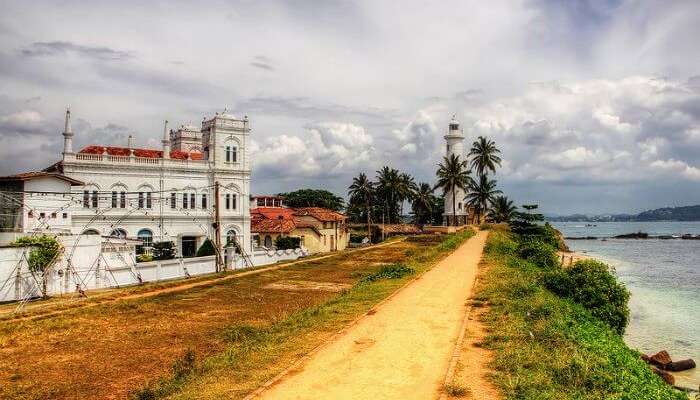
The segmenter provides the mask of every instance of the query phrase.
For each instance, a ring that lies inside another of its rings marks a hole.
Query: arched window
[[[100,234],[97,230],[93,229],[89,229],[82,232],[83,235],[98,235]]]
[[[153,243],[153,235],[151,231],[152,230],[146,229],[140,229],[137,234],[137,238],[143,242],[142,247],[147,248],[148,248],[152,247]]]
[[[236,242],[237,242],[237,235],[235,230],[231,229],[232,230],[228,230],[226,234],[226,245],[228,246]]]
[[[273,244],[272,239],[270,235],[266,235],[264,239],[264,247],[271,248],[273,247]]]
[[[110,236],[120,238],[125,238],[127,237],[127,233],[124,229],[118,228],[111,231]]]

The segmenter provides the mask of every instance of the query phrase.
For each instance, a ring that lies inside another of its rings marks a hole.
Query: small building
[[[301,246],[311,253],[320,253],[346,249],[349,241],[349,234],[347,226],[347,218],[344,214],[328,209],[317,207],[290,208],[283,205],[283,198],[276,196],[258,196],[251,199],[251,233],[254,246],[260,248],[274,249],[275,240],[279,237],[299,237]]]
[[[72,225],[72,213],[73,199],[71,195],[71,187],[84,185],[83,182],[58,173],[50,172],[28,172],[15,175],[0,177],[0,244],[7,244],[26,234],[38,232],[70,234]]]

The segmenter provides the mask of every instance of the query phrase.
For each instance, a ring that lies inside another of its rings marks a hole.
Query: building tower
[[[163,158],[164,159],[169,159],[170,157],[171,150],[170,139],[168,132],[167,125],[168,127],[168,122],[166,119],[164,122],[164,129],[162,142]]]
[[[453,216],[453,194],[451,190],[444,194],[444,202],[443,225],[463,225],[467,223],[468,207],[466,207],[464,199],[466,194],[463,189],[455,188],[454,198],[456,203],[455,211],[457,213]],[[465,160],[463,145],[464,136],[459,123],[454,116],[449,124],[448,132],[444,137],[446,141],[446,156],[457,155],[461,161]]]
[[[64,138],[64,143],[63,154],[73,154],[73,147],[72,142],[74,134],[73,135],[71,124],[71,119],[70,108],[67,108],[65,118],[65,125],[63,134]]]

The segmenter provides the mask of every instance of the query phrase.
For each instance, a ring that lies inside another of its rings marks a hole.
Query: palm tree
[[[416,190],[418,189],[413,177],[406,173],[401,173],[398,178],[399,178],[399,183],[400,209],[400,215],[403,215],[403,203],[408,200],[411,200],[415,194]]]
[[[384,166],[381,170],[377,171],[377,191],[382,200],[383,200],[385,209],[388,215],[389,222],[391,223],[393,218],[395,218],[399,211],[397,205],[398,200],[401,198],[401,184],[398,170]]]
[[[473,142],[472,147],[467,155],[471,157],[471,166],[479,175],[483,175],[489,171],[491,171],[495,173],[496,167],[501,165],[500,151],[496,146],[494,141],[490,140],[480,135],[477,140]]]
[[[353,183],[349,186],[348,195],[357,202],[364,203],[367,216],[367,236],[371,242],[372,235],[371,232],[371,205],[374,192],[374,183],[368,179],[365,173],[360,173],[358,176],[353,178]]]
[[[438,164],[437,176],[438,181],[434,188],[441,188],[444,195],[448,192],[452,193],[453,222],[456,226],[456,196],[455,191],[457,188],[465,190],[473,184],[473,180],[470,175],[466,161],[461,161],[458,155],[452,154],[449,157],[445,156],[442,163]]]
[[[412,200],[412,210],[415,216],[417,224],[422,225],[425,223],[425,219],[431,215],[433,208],[434,201],[433,188],[427,183],[420,183],[414,193]]]
[[[478,183],[474,182],[470,185],[468,194],[465,199],[469,205],[475,207],[477,215],[477,221],[480,221],[482,213],[487,210],[489,205],[493,202],[495,195],[503,193],[501,190],[496,189],[496,181],[489,179],[487,175],[480,175]]]
[[[488,219],[498,223],[505,222],[510,222],[514,215],[517,209],[514,205],[513,201],[509,200],[506,196],[498,196],[493,200],[491,209],[488,212],[487,217]]]

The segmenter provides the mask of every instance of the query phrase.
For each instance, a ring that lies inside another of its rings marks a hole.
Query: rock
[[[666,370],[666,366],[672,362],[672,360],[670,356],[667,351],[663,350],[651,356],[649,361],[650,363],[659,367]]]
[[[649,356],[645,354],[641,354],[640,358],[647,363],[650,363],[650,356]]]
[[[683,360],[669,363],[666,367],[667,370],[675,372],[684,371],[690,369],[692,369],[696,367],[694,360],[690,359],[685,359],[687,360]]]
[[[645,239],[649,238],[649,237],[648,233],[642,232],[635,232],[637,233],[633,233],[618,235],[613,237],[613,238],[620,239]]]
[[[675,385],[675,377],[670,373],[666,371],[664,371],[652,366],[652,368],[653,372],[662,378],[667,384],[671,385]]]

